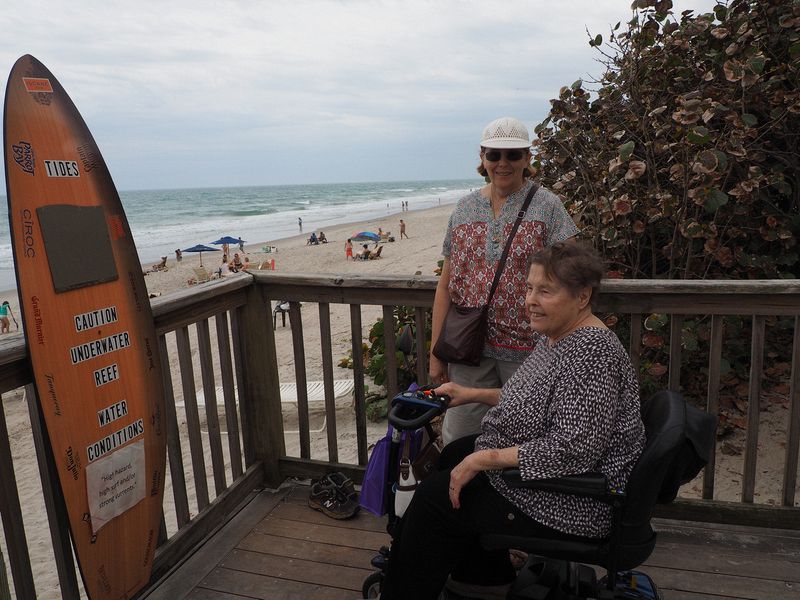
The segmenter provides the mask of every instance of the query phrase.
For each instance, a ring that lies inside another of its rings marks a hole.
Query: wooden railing
[[[418,348],[425,347],[423,324],[434,297],[435,277],[379,277],[293,276],[259,272],[249,277],[238,277],[198,286],[153,303],[164,376],[168,430],[168,479],[160,544],[154,565],[154,578],[166,572],[234,513],[256,487],[277,485],[289,476],[309,477],[337,468],[360,479],[367,460],[369,439],[364,384],[370,381],[364,370],[362,343],[376,316],[392,323],[396,305],[414,308]],[[752,320],[751,353],[741,494],[731,502],[715,499],[715,456],[705,471],[700,499],[680,501],[662,515],[800,529],[800,510],[796,506],[798,451],[800,444],[800,326],[800,283],[779,281],[727,282],[607,281],[600,298],[599,310],[629,316],[631,336],[626,342],[637,365],[642,355],[641,340],[644,319],[653,312],[669,316],[669,388],[679,390],[682,379],[681,331],[686,318],[700,316],[710,319],[707,389],[703,404],[717,414],[725,318],[743,315]],[[20,340],[0,347],[0,392],[25,390],[54,551],[54,564],[32,567],[21,503],[27,506],[31,498],[20,498],[3,410],[0,414],[0,500],[6,552],[17,598],[35,598],[34,571],[39,568],[58,572],[63,598],[79,598],[80,590],[68,538],[66,518],[49,461],[24,346]],[[793,318],[793,342],[780,501],[773,505],[756,502],[759,439],[758,429],[767,319],[777,316]],[[334,398],[333,384],[335,373],[354,378],[354,394],[343,410],[354,410],[354,441],[348,441],[340,418],[343,400]],[[307,382],[311,372],[324,381],[324,428],[311,430]],[[280,382],[297,383],[297,432],[285,431]],[[394,327],[384,327],[389,396],[397,391]],[[288,330],[272,327],[271,307],[278,300],[290,302]],[[306,345],[306,334],[313,327],[319,330],[319,348]],[[419,353],[417,379],[426,380],[426,352]],[[335,364],[345,354],[352,353],[353,370],[344,371]],[[314,456],[312,441],[323,444],[325,456]]]

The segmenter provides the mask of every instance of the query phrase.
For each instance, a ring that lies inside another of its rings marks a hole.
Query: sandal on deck
[[[347,519],[353,517],[359,510],[358,498],[352,481],[341,473],[331,473],[312,483],[308,503],[311,508],[321,511],[325,515],[335,519]]]

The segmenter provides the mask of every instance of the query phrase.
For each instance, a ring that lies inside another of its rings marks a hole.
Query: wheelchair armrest
[[[503,480],[511,487],[521,488],[591,497],[603,499],[608,495],[608,483],[604,474],[591,472],[548,479],[528,480],[521,480],[519,468],[505,468],[502,473]]]

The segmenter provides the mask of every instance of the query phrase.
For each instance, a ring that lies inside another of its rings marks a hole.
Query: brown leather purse
[[[512,242],[531,201],[539,186],[534,183],[527,195],[507,240],[497,268],[486,304],[481,307],[467,307],[451,304],[432,352],[436,357],[444,362],[476,366],[480,364],[488,325],[488,309],[500,280]]]

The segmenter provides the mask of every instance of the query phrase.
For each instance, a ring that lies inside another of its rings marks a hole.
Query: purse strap
[[[525,215],[533,197],[540,187],[534,182],[526,197],[509,234],[494,277],[488,298],[485,306],[488,307],[490,305],[505,266],[507,257],[514,238],[519,227]]]

